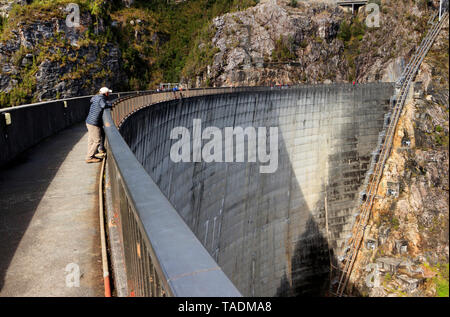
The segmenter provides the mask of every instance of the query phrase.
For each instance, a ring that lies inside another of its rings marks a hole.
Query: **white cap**
[[[106,87],[102,87],[99,91],[99,93],[104,94],[108,93],[112,93],[112,89],[111,91],[110,89]]]

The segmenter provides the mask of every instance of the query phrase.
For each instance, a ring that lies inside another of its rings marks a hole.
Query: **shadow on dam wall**
[[[201,242],[244,296],[317,296],[325,294],[329,281],[330,255],[334,256],[350,231],[364,178],[370,162],[371,153],[375,148],[394,89],[392,84],[377,83],[353,86],[349,84],[303,86],[296,88],[237,93],[189,98],[164,102],[142,109],[128,118],[121,127],[121,133],[140,162]],[[170,132],[174,127],[183,126],[192,132],[194,119],[202,119],[202,129],[209,127],[256,127],[278,127],[278,169],[272,174],[260,173],[260,166],[268,164],[256,162],[238,163],[173,162],[170,158],[170,148],[177,140],[170,140]],[[328,217],[329,234],[326,230],[325,212]]]

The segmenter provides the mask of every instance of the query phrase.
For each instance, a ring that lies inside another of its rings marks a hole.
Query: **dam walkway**
[[[84,123],[79,123],[65,129],[54,135],[47,138],[24,152],[11,163],[0,169],[0,297],[21,296],[57,297],[103,296],[103,287],[98,204],[98,182],[100,171],[100,164],[86,164],[84,160],[87,144],[87,131]]]

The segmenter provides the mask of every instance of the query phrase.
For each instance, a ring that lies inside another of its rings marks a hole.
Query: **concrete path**
[[[59,133],[45,140],[25,153],[13,165],[0,170],[0,296],[103,296],[103,286],[98,209],[98,181],[100,164],[86,164],[84,160],[87,146],[87,130],[84,124],[78,124]],[[75,287],[78,267],[80,276],[79,287]]]

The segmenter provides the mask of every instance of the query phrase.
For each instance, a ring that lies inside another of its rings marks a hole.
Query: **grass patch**
[[[423,265],[438,274],[434,277],[433,277],[432,281],[435,285],[436,289],[436,296],[439,297],[449,297],[449,264],[447,263],[438,263],[438,264],[434,266],[430,266],[427,264]]]

